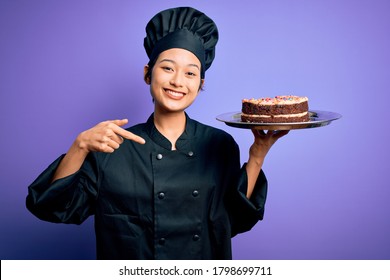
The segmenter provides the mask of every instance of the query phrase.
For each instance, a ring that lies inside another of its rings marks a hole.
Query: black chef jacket
[[[135,125],[127,130],[144,138],[147,142],[143,145],[127,140],[113,153],[91,152],[80,169],[74,174],[51,183],[51,179],[63,156],[54,161],[29,187],[26,202],[27,208],[40,219],[52,222],[80,224],[90,216],[94,214],[98,259],[231,259],[231,237],[252,228],[263,217],[267,188],[267,181],[262,171],[258,179],[251,200],[246,199],[247,179],[245,164],[241,169],[238,146],[232,137],[224,131],[202,124],[186,116],[186,129],[176,142],[176,150],[171,150],[171,143],[155,128],[152,114],[146,123]]]

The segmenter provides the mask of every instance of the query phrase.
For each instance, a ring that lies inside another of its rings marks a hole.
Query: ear
[[[144,68],[144,80],[146,84],[150,85],[151,83],[151,78],[149,74],[148,75],[149,69],[149,65],[145,65]]]
[[[201,79],[199,90],[200,92],[203,88],[205,83],[205,79]]]

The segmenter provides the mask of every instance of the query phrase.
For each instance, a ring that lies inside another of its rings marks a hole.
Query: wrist
[[[80,152],[88,153],[89,151],[86,142],[83,138],[84,138],[84,132],[83,132],[79,134],[75,140],[71,148],[75,148],[74,149],[79,151]]]
[[[268,152],[268,150],[263,147],[259,147],[255,145],[252,145],[249,150],[249,158],[251,158],[256,161],[264,161],[264,159],[266,156]]]
[[[89,151],[85,142],[85,141],[82,140],[82,135],[80,134],[75,140],[69,150],[68,153],[82,157],[86,157],[89,152]]]
[[[257,156],[249,155],[248,162],[248,164],[255,164],[255,165],[260,167],[260,169],[262,165],[263,165],[265,157],[259,156]]]

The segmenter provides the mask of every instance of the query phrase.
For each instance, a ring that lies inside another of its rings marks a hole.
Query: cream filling
[[[246,114],[242,113],[243,116],[252,117],[256,117],[267,118],[276,117],[287,118],[296,117],[300,117],[304,116],[308,114],[308,112],[302,112],[304,113],[292,114],[288,114],[276,115],[270,116],[272,115],[260,115],[250,114]]]

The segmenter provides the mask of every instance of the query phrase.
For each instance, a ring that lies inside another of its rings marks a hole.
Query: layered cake
[[[277,96],[273,98],[245,99],[242,100],[242,108],[241,119],[243,122],[266,123],[280,123],[303,122],[309,121],[308,104],[308,98],[290,95],[285,95],[283,96]]]

